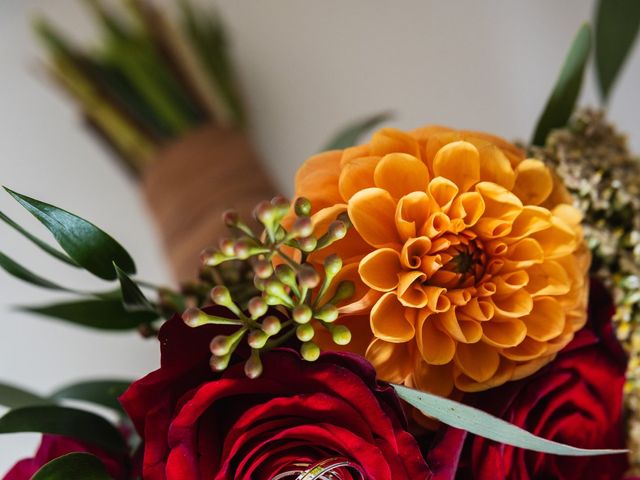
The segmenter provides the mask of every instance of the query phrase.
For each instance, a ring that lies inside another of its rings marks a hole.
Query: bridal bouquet
[[[97,329],[138,329],[142,335],[159,340],[160,368],[137,381],[84,381],[41,396],[12,385],[0,385],[0,403],[11,408],[0,420],[0,433],[43,432],[42,442],[35,455],[16,464],[4,479],[104,479],[329,480],[624,478],[635,465],[637,337],[640,207],[638,203],[640,168],[623,139],[598,111],[574,109],[592,42],[587,24],[578,33],[530,144],[515,145],[493,134],[430,125],[409,131],[381,127],[365,143],[355,144],[368,122],[344,132],[328,150],[304,161],[296,176],[294,200],[279,196],[260,202],[249,219],[229,209],[221,220],[230,233],[201,252],[199,276],[176,291],[138,280],[134,261],[118,242],[93,224],[65,210],[11,190],[6,191],[51,231],[60,248],[50,246],[4,215],[0,217],[38,247],[72,267],[79,268],[120,287],[99,292],[77,291],[47,280],[0,253],[0,264],[8,273],[39,286],[76,293],[80,300],[26,309],[35,313]],[[597,66],[605,99],[634,36],[614,46],[620,60],[612,66],[598,56],[618,9],[601,2],[595,39]],[[69,399],[102,406],[109,414],[69,405]]]

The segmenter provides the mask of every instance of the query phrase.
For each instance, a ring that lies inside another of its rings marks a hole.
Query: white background
[[[395,111],[394,127],[409,128],[432,122],[488,131],[510,138],[528,138],[553,83],[575,31],[592,14],[591,0],[377,1],[227,0],[218,2],[233,38],[234,51],[253,125],[253,138],[284,193],[291,194],[294,169],[346,121],[384,110]],[[85,132],[71,103],[45,79],[40,62],[40,51],[29,28],[29,18],[42,12],[81,40],[93,39],[95,32],[78,0],[0,0],[0,182],[18,191],[63,206],[98,224],[124,244],[135,258],[142,276],[162,283],[170,278],[149,218],[134,183],[92,137]],[[15,312],[12,305],[44,303],[61,297],[14,280],[0,271],[0,380],[17,383],[42,393],[67,382],[90,377],[137,377],[157,367],[158,351],[153,341],[143,341],[133,334],[103,334]],[[101,284],[48,258],[3,225],[0,225],[0,249],[34,270],[67,285],[96,288]],[[640,147],[640,48],[634,54],[612,100],[610,116],[634,138],[635,148]],[[22,434],[0,436],[0,474],[17,459],[32,452],[38,436]],[[2,192],[0,209],[37,232],[43,229]],[[595,104],[594,81],[591,73],[582,101]]]

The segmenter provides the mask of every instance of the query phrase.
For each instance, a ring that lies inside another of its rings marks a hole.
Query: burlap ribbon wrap
[[[164,246],[175,277],[178,281],[193,279],[196,275],[199,267],[199,255],[203,248],[216,245],[220,237],[229,235],[220,215],[227,209],[234,208],[246,219],[250,218],[253,209],[259,201],[272,198],[275,190],[252,146],[244,133],[207,126],[192,132],[165,147],[160,153],[158,158],[142,175],[142,188],[163,240]]]

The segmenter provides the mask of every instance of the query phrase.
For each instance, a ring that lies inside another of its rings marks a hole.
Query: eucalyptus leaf
[[[591,27],[587,24],[583,24],[574,39],[559,76],[543,112],[538,121],[532,141],[533,145],[544,145],[548,134],[554,129],[565,127],[572,114],[581,89],[585,69],[591,48]]]
[[[597,3],[595,18],[595,63],[599,89],[602,100],[606,103],[611,93],[612,88],[632,48],[640,27],[640,2],[636,0],[601,0]]]
[[[46,279],[30,271],[7,256],[0,252],[0,268],[4,269],[6,272],[19,279],[40,287],[56,290],[71,292],[71,290]]]
[[[418,409],[426,415],[433,417],[446,424],[497,442],[539,452],[571,456],[590,456],[628,453],[627,450],[597,449],[586,449],[574,447],[539,437],[532,434],[521,428],[478,409],[435,395],[415,390],[399,385],[392,385],[399,397]]]
[[[0,210],[0,219],[6,223],[47,253],[56,258],[74,267],[79,267],[78,264],[64,253],[51,246],[33,235],[18,224],[2,212]]]
[[[325,146],[321,151],[335,150],[347,148],[356,144],[360,137],[381,123],[390,119],[391,118],[391,114],[387,112],[383,112],[358,121],[351,124],[336,134]]]
[[[75,452],[64,455],[54,459],[46,464],[38,470],[31,480],[114,480],[107,473],[103,464],[97,457],[91,454]]]
[[[66,321],[75,324],[102,330],[125,330],[134,329],[145,323],[150,323],[158,318],[157,314],[146,312],[126,312],[120,299],[90,299],[84,300],[67,302],[35,307],[19,307],[20,310]]]
[[[51,401],[36,394],[16,386],[7,384],[0,383],[0,405],[11,408],[15,408],[24,406],[46,404],[51,403]]]
[[[54,206],[15,192],[5,187],[9,194],[40,221],[52,234],[64,251],[78,264],[95,275],[106,280],[115,280],[116,276],[112,263],[116,262],[124,271],[131,274],[135,273],[135,265],[132,258],[120,244],[105,232],[89,222],[73,214]]]
[[[0,418],[0,433],[32,432],[54,434],[67,436],[102,448],[113,453],[122,454],[126,453],[127,449],[126,443],[116,428],[103,417],[86,411],[73,408],[58,406],[27,406],[13,409]]]
[[[121,287],[122,301],[125,310],[129,312],[155,312],[155,308],[146,297],[138,286],[115,262],[113,265],[117,275]]]
[[[51,398],[56,400],[71,399],[86,401],[120,411],[121,407],[118,399],[126,390],[132,382],[126,380],[111,379],[107,380],[97,380],[80,382],[65,386],[57,390],[51,394]]]

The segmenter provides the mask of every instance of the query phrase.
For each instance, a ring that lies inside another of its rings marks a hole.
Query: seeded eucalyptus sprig
[[[333,324],[339,315],[337,304],[353,296],[355,287],[351,281],[341,281],[334,286],[343,262],[336,254],[327,256],[320,271],[307,261],[310,255],[345,237],[351,225],[346,215],[342,215],[330,224],[326,232],[315,232],[310,216],[312,203],[306,198],[298,198],[293,205],[295,215],[289,215],[292,205],[282,197],[276,197],[270,201],[261,202],[254,210],[255,219],[259,222],[262,231],[256,232],[233,211],[224,212],[223,221],[238,236],[220,239],[218,248],[203,251],[201,258],[204,267],[215,267],[233,261],[250,265],[253,273],[253,283],[257,293],[244,304],[234,296],[226,285],[217,285],[210,292],[212,303],[227,308],[229,316],[211,315],[198,308],[188,308],[181,316],[187,325],[196,327],[207,324],[234,325],[239,328],[231,335],[216,335],[211,342],[211,368],[216,371],[224,370],[228,365],[232,355],[243,340],[251,347],[251,354],[245,365],[245,374],[253,379],[262,373],[261,353],[296,339],[300,342],[300,353],[305,360],[314,361],[320,356],[320,348],[312,341],[318,328],[328,329],[335,344],[346,345],[351,341],[351,333],[347,327]],[[332,290],[336,292],[328,298],[327,292]]]

